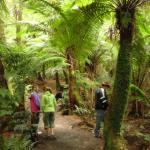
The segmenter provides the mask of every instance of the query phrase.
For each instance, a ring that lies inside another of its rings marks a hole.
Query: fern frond
[[[49,16],[49,11],[52,9],[56,11],[55,12],[61,16],[65,19],[66,19],[66,18],[59,4],[57,3],[53,3],[55,2],[51,3],[45,0],[35,0],[37,1],[29,0],[25,0],[27,3],[30,9],[32,9],[39,13]],[[44,13],[46,14],[43,13],[47,11],[48,13]]]
[[[146,95],[144,91],[135,85],[133,84],[130,85],[131,92],[132,92],[139,96],[139,97],[145,99],[143,100],[147,100],[145,101],[150,104],[150,100]]]

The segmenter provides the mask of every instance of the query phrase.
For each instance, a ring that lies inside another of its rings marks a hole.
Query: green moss
[[[0,135],[0,150],[4,150],[4,140],[2,135]]]
[[[107,120],[107,125],[106,125],[104,130],[105,144],[105,150],[126,150],[126,146],[124,140],[121,135],[121,130],[122,124],[124,117],[126,109],[128,102],[128,95],[130,87],[131,73],[131,65],[132,41],[133,36],[134,22],[131,25],[129,21],[128,24],[128,25],[124,27],[123,25],[120,25],[120,46],[117,63],[115,80],[114,85],[112,96],[112,104],[110,108]],[[133,17],[132,20],[134,20],[134,15],[132,14],[131,16]],[[122,22],[120,21],[119,21],[120,23]]]

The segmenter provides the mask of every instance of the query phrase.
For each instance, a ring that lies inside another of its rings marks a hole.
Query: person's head
[[[103,88],[110,88],[110,85],[108,83],[104,82],[101,84],[102,89]]]
[[[51,93],[52,93],[52,89],[49,87],[44,87],[43,89],[45,92],[48,91]]]
[[[38,86],[37,87],[36,85],[32,87],[32,90],[36,92],[38,92],[39,89]]]

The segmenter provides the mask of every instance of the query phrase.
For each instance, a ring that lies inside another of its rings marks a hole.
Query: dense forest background
[[[13,116],[17,112],[21,112],[25,110],[25,102],[28,89],[30,85],[39,85],[40,91],[45,84],[52,87],[54,93],[60,92],[66,92],[63,102],[62,114],[77,114],[86,122],[92,123],[94,116],[94,97],[96,87],[103,83],[106,85],[110,104],[104,127],[104,150],[123,150],[128,149],[124,139],[136,138],[139,142],[139,150],[148,150],[150,140],[149,125],[150,113],[149,109],[150,103],[150,13],[150,5],[148,0],[92,0],[1,0],[0,5],[0,150],[9,149],[8,147],[13,145],[16,150],[19,143],[17,145],[17,136],[10,140],[5,140],[4,132],[9,131],[13,131],[18,123],[14,123],[17,119]],[[24,138],[19,139],[25,146],[30,143]],[[135,118],[138,125],[135,131],[132,122]],[[20,125],[18,129],[25,130]],[[67,89],[67,92],[62,89]]]

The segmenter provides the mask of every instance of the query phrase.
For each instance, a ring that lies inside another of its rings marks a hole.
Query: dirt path
[[[92,132],[85,129],[82,129],[76,125],[80,122],[80,119],[74,116],[63,116],[59,113],[57,113],[56,116],[56,121],[55,126],[56,124],[55,132],[57,139],[56,141],[53,141],[42,138],[42,136],[41,134],[40,142],[34,150],[101,150],[102,148],[102,139],[97,139],[94,137]],[[40,125],[40,129],[43,129],[43,125],[42,120],[41,118]]]

